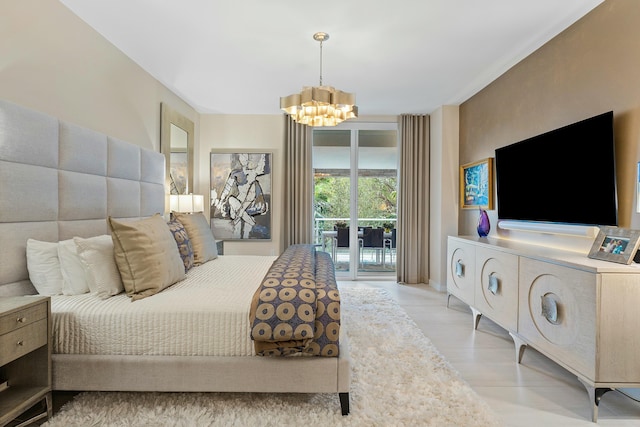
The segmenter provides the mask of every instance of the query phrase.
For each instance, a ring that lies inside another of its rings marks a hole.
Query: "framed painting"
[[[481,208],[490,210],[493,209],[493,158],[487,158],[482,160],[460,166],[460,205],[462,209]]]
[[[233,150],[218,151],[212,149],[210,163],[210,223],[215,239],[244,241],[259,240],[272,240],[271,204],[272,176],[271,172],[272,162],[272,153],[268,152]]]
[[[640,242],[640,230],[635,230],[613,227],[602,226],[587,257],[591,258],[625,264],[630,264],[634,258]]]

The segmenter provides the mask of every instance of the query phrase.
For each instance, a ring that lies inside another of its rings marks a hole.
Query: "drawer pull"
[[[541,315],[550,323],[558,326],[561,322],[559,310],[559,301],[556,295],[552,293],[545,293],[541,298]]]
[[[496,295],[499,289],[500,285],[500,281],[498,277],[493,273],[491,273],[488,277],[489,281],[487,287],[488,290],[494,295]]]
[[[19,346],[23,346],[24,344],[25,343],[21,340],[17,342],[16,345]]]
[[[464,265],[462,262],[462,260],[457,260],[455,266],[455,273],[457,277],[461,277],[460,278],[464,276]]]
[[[19,317],[16,319],[17,323],[25,323],[26,321],[26,317],[22,316],[24,317]]]

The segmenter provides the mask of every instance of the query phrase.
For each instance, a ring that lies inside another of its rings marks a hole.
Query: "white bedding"
[[[251,356],[256,354],[250,336],[249,311],[253,294],[276,257],[226,255],[189,270],[186,279],[153,296],[133,302],[124,293],[102,300],[90,294],[52,297],[53,335],[53,353],[71,354],[205,356]]]

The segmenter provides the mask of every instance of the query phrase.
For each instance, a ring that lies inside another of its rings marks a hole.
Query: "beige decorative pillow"
[[[194,256],[194,265],[200,265],[217,258],[218,254],[215,238],[203,213],[199,212],[191,214],[172,212],[172,214],[184,227],[187,232],[193,248]]]
[[[110,217],[108,220],[111,227],[115,258],[126,292],[135,301],[155,294],[186,277],[184,266],[175,241],[165,221],[160,215],[156,214],[152,217],[136,221],[119,221]]]

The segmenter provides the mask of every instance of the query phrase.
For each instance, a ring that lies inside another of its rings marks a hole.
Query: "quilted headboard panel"
[[[165,212],[165,190],[164,186],[165,158],[161,153],[155,152],[5,101],[0,99],[0,296],[36,293],[28,278],[26,259],[26,242],[28,238],[54,242],[68,239],[74,236],[87,237],[109,233],[106,219],[110,216],[121,219],[137,219]]]

